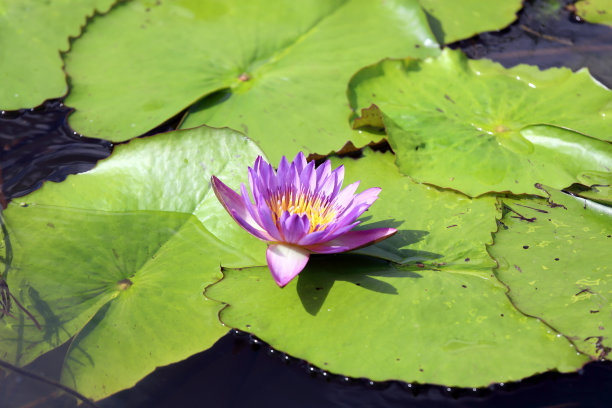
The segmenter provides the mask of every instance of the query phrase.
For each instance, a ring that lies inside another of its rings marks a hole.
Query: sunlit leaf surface
[[[60,51],[67,51],[69,47],[69,36],[75,37],[79,35],[81,27],[85,25],[87,17],[93,15],[95,11],[106,12],[115,0],[55,0],[47,1],[25,0],[0,0],[0,84],[0,110],[14,110],[38,106],[46,99],[62,97],[66,92],[67,88],[60,55]]]
[[[334,373],[377,380],[394,379],[468,387],[474,387],[513,380],[555,368],[561,371],[576,370],[587,360],[564,337],[559,337],[540,321],[523,315],[514,308],[506,296],[506,289],[493,274],[491,268],[494,264],[486,254],[485,244],[490,243],[497,213],[494,200],[486,197],[472,200],[453,192],[441,192],[431,187],[416,185],[394,168],[390,156],[377,153],[355,161],[351,159],[337,160],[335,164],[344,163],[350,180],[361,179],[369,187],[373,179],[382,189],[381,197],[366,214],[378,226],[393,226],[399,229],[398,234],[389,240],[389,246],[379,244],[368,253],[404,262],[403,266],[359,255],[314,256],[298,278],[283,289],[277,287],[266,268],[225,269],[223,280],[207,289],[206,296],[229,304],[219,315],[225,324],[253,333],[276,348]]]
[[[612,344],[609,333],[612,329],[611,306],[609,299],[612,288],[611,250],[612,244],[612,209],[584,199],[569,196],[549,188],[543,187],[550,196],[546,199],[503,199],[509,209],[502,221],[504,226],[495,236],[495,243],[489,250],[499,263],[498,276],[510,289],[509,295],[518,309],[527,314],[538,317],[573,341],[579,349],[595,358],[609,358],[608,353]]]
[[[62,372],[62,380],[91,398],[99,398],[132,385],[156,367],[183,359],[210,346],[226,331],[216,319],[220,304],[202,297],[203,288],[221,278],[220,265],[237,266],[265,265],[263,244],[249,236],[234,223],[216,199],[209,185],[210,174],[216,174],[234,188],[246,179],[246,168],[261,152],[253,143],[234,131],[204,127],[136,140],[116,148],[114,154],[87,173],[71,176],[62,183],[48,183],[40,190],[21,199],[22,204],[13,204],[4,212],[12,256],[6,259],[9,287],[41,324],[43,331],[35,330],[32,321],[14,307],[17,319],[5,318],[0,326],[2,358],[22,365],[75,335]]]
[[[68,121],[79,133],[114,141],[126,140],[150,130],[207,95],[210,97],[189,112],[183,128],[205,123],[214,126],[228,126],[242,131],[258,143],[272,161],[277,164],[282,154],[293,157],[298,151],[324,153],[339,149],[350,140],[357,146],[362,146],[381,136],[351,131],[349,123],[350,111],[346,102],[346,86],[350,78],[359,68],[385,57],[426,56],[439,54],[437,44],[427,25],[425,16],[416,0],[377,2],[366,0],[312,0],[297,2],[289,0],[241,1],[189,0],[156,2],[141,0],[119,5],[109,15],[92,21],[65,59],[72,86],[66,104],[77,109]]]
[[[438,58],[419,60],[387,60],[361,71],[352,80],[349,93],[354,108],[366,108],[375,103],[374,109],[382,111],[384,122],[401,171],[419,181],[458,190],[474,197],[487,192],[542,193],[533,186],[537,181],[561,189],[581,180],[581,175],[588,172],[609,172],[612,167],[612,146],[604,141],[612,141],[612,135],[609,131],[612,105],[612,92],[593,80],[585,69],[574,74],[569,69],[552,69],[541,71],[534,67],[523,65],[508,69],[487,60],[468,60],[461,52],[447,50]]]

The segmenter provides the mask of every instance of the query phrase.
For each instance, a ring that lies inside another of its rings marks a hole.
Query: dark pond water
[[[325,373],[303,361],[282,354],[244,333],[232,332],[224,337],[213,347],[182,362],[158,369],[135,386],[96,403],[97,407],[286,407],[612,407],[612,362],[596,362],[586,365],[579,374],[545,373],[516,383],[492,386],[484,389],[448,389],[444,387],[393,382],[372,383],[365,379],[351,379]],[[575,70],[588,66],[594,76],[608,87],[612,87],[612,30],[607,27],[582,23],[562,7],[551,7],[557,2],[544,1],[525,1],[525,7],[516,23],[499,33],[486,33],[452,45],[463,50],[472,58],[491,58],[507,66],[526,63],[542,67],[565,66]],[[38,188],[44,180],[61,181],[69,174],[86,171],[112,152],[112,144],[74,134],[65,121],[69,110],[58,100],[48,102],[35,110],[0,113],[0,165],[2,186],[0,200],[3,205]],[[10,374],[0,382],[0,407],[75,407],[78,399],[53,384],[57,380],[66,348],[62,347],[38,359],[21,372],[4,367]],[[178,124],[178,116],[150,134],[172,129]]]

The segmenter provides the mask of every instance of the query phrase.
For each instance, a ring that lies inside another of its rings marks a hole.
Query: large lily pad
[[[265,265],[265,247],[234,224],[209,188],[210,174],[216,174],[233,187],[246,179],[246,168],[261,151],[245,137],[231,130],[204,128],[172,132],[118,146],[111,158],[101,161],[92,171],[68,177],[63,183],[47,183],[39,191],[22,198],[22,203],[9,205],[5,217],[13,253],[8,272],[9,288],[42,325],[43,331],[36,330],[27,316],[15,310],[16,319],[5,318],[0,325],[0,337],[5,358],[22,365],[75,335],[62,372],[62,380],[89,397],[99,398],[131,385],[158,366],[183,359],[210,346],[226,331],[216,319],[220,304],[202,298],[203,288],[220,278],[220,265],[242,266]]]
[[[505,226],[495,237],[495,243],[489,251],[499,262],[498,277],[510,287],[509,295],[518,309],[530,315],[539,317],[552,327],[572,339],[580,350],[595,358],[609,358],[608,353],[612,344],[609,333],[612,328],[611,306],[609,299],[612,288],[611,252],[612,244],[612,209],[584,199],[569,196],[549,188],[542,187],[549,195],[547,200],[541,199],[503,200],[510,209],[502,220]]]
[[[604,24],[612,26],[612,0],[581,0],[576,2],[574,6],[578,15],[587,21],[593,23]]]
[[[510,191],[514,193],[542,193],[533,186],[537,181],[560,189],[578,181],[581,174],[589,171],[609,172],[612,167],[612,147],[606,141],[612,140],[609,130],[612,113],[612,93],[593,79],[585,69],[573,74],[569,69],[552,69],[541,71],[535,67],[522,65],[509,69],[487,60],[469,60],[459,51],[445,50],[439,58],[422,60],[387,60],[363,70],[354,77],[350,85],[351,105],[356,108],[366,108],[375,103],[374,110],[380,110],[401,171],[419,181],[455,189],[475,197],[490,191]]]
[[[67,89],[60,52],[69,49],[69,37],[78,35],[88,16],[92,16],[95,11],[106,13],[115,0],[55,0],[43,2],[34,0],[0,0],[0,84],[0,109],[13,110],[38,106],[46,99],[60,97],[66,93]]]
[[[300,151],[325,153],[339,149],[349,140],[359,147],[379,137],[371,134],[352,132],[348,123],[350,111],[346,105],[345,92],[349,77],[359,68],[387,56],[429,56],[439,53],[437,44],[427,25],[425,16],[416,0],[400,0],[388,2],[312,0],[298,3],[288,0],[235,1],[189,0],[156,2],[140,0],[118,6],[104,18],[94,19],[66,56],[66,69],[71,79],[72,89],[65,103],[78,109],[69,119],[72,127],[86,135],[116,141],[126,140],[147,131],[208,95],[213,95],[188,115],[183,128],[206,123],[213,126],[228,126],[242,131],[258,143],[274,163],[284,154],[290,156]]]
[[[435,383],[451,386],[475,387],[513,380],[551,369],[570,372],[589,360],[576,352],[566,338],[558,336],[540,321],[523,315],[514,308],[506,296],[506,289],[494,276],[491,269],[492,262],[485,252],[485,243],[491,242],[491,231],[495,229],[495,204],[491,198],[469,199],[459,194],[415,184],[394,169],[390,155],[372,154],[358,160],[337,160],[335,164],[345,163],[348,180],[360,179],[369,187],[372,179],[383,189],[380,198],[367,213],[378,226],[398,226],[400,240],[385,248],[372,249],[372,256],[389,251],[394,258],[407,263],[402,266],[362,255],[346,254],[313,258],[298,278],[283,289],[277,288],[266,268],[224,269],[224,279],[206,289],[206,296],[229,304],[220,314],[222,322],[230,326],[251,332],[278,349],[335,373],[378,380],[397,379],[410,382]]]
[[[478,33],[486,31],[499,30],[513,22],[516,18],[516,13],[522,8],[522,0],[499,0],[495,1],[467,0],[460,1],[448,0],[419,0],[423,7],[427,11],[432,29],[441,43],[446,44],[470,37]]]
[[[332,162],[334,166],[344,165],[347,184],[359,180],[365,188],[377,186],[382,188],[379,198],[362,219],[364,223],[360,228],[391,227],[398,229],[398,234],[375,245],[358,250],[357,253],[375,256],[418,269],[425,267],[482,274],[486,278],[491,276],[491,268],[496,265],[487,254],[485,244],[492,242],[491,233],[496,230],[496,218],[499,214],[495,198],[489,197],[473,199],[452,191],[443,191],[433,187],[415,183],[409,177],[401,175],[394,163],[394,155],[378,153],[365,149],[364,157],[358,160],[333,158]]]

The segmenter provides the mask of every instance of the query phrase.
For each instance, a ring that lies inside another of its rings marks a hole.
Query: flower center
[[[269,208],[271,209],[274,221],[280,228],[279,223],[282,214],[286,211],[291,214],[306,215],[310,223],[310,232],[322,230],[335,219],[336,213],[334,206],[332,206],[328,197],[314,196],[304,192],[286,191],[273,194],[267,202]]]

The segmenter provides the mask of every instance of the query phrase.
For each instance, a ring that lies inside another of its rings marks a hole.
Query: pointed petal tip
[[[268,266],[276,284],[281,288],[285,286],[299,274],[303,270],[307,263],[309,258],[309,252],[303,248],[280,244],[269,244],[266,255]]]

